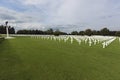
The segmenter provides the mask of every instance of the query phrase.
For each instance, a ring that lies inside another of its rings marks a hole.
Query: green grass
[[[6,34],[0,34],[0,37],[6,37]]]
[[[73,45],[69,42],[65,43],[62,41],[61,42],[52,40],[34,39],[27,37],[17,37],[17,38],[9,40],[0,41],[0,80],[120,80],[120,45],[117,39],[116,41],[115,41],[111,44],[107,48],[103,49],[101,44],[99,45],[94,46],[90,47],[88,45],[84,45],[82,42],[82,45],[78,45],[78,43],[74,41]]]

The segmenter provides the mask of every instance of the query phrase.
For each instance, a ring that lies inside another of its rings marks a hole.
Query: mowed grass
[[[75,40],[72,45],[69,40],[67,43],[66,41],[66,43],[62,41],[61,42],[52,40],[36,39],[31,38],[27,37],[16,37],[15,39],[0,41],[0,80],[120,80],[120,44],[117,39],[116,41],[115,41],[107,47],[108,48],[103,49],[101,44],[90,47],[89,46],[82,43],[80,46]]]

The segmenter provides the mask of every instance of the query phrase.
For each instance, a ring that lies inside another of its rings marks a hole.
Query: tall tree
[[[76,31],[73,31],[72,30],[71,35],[77,35],[80,34]]]
[[[104,28],[100,30],[101,35],[105,36],[109,35],[109,31],[110,33],[109,29],[105,28]]]
[[[85,35],[85,32],[84,31],[80,31],[79,34],[80,35]]]
[[[90,29],[86,29],[85,31],[85,35],[91,36],[92,34],[92,30]]]
[[[120,37],[120,31],[117,31],[115,34],[115,35]]]
[[[53,29],[51,28],[47,30],[46,33],[46,34],[50,34],[49,35],[54,33]]]
[[[60,31],[58,28],[54,33],[55,36],[59,36],[61,32]]]
[[[0,33],[2,34],[6,34],[6,26],[0,25]],[[15,34],[15,30],[14,27],[9,26],[8,29],[10,34]]]

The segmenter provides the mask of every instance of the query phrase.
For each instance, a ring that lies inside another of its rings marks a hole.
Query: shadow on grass
[[[15,54],[14,50],[15,51],[11,46],[11,42],[10,44],[9,40],[2,40],[4,41],[0,41],[0,80],[31,80],[31,76],[27,69],[25,67],[25,65],[24,65],[22,60],[19,55]]]
[[[4,42],[4,40],[5,39],[0,37],[0,42],[1,44],[3,40]]]

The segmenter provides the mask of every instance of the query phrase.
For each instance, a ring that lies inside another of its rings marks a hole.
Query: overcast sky
[[[83,30],[89,28],[98,30],[104,27],[107,27],[112,30],[120,30],[120,0],[0,0],[0,24],[5,24],[3,23],[7,20],[9,21],[9,25],[15,26],[16,29],[40,29],[45,30],[49,28],[58,29],[69,32],[75,30]]]

